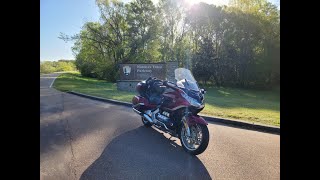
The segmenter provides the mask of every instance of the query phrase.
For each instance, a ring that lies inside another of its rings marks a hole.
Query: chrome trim
[[[181,105],[171,109],[169,108],[165,108],[171,111],[174,111],[180,108],[184,107],[188,107],[189,106]]]
[[[160,121],[167,121],[171,119],[169,118],[168,117],[163,115],[159,113],[157,117],[159,121],[160,118]]]
[[[151,118],[147,115],[141,112],[134,108],[132,108],[134,112],[135,112],[146,119],[147,120],[151,123],[153,124],[153,122]]]
[[[134,112],[135,112],[140,115],[141,115],[141,112],[134,108],[132,108]]]
[[[135,107],[140,106],[145,104],[143,103],[139,103],[135,105],[132,106]]]
[[[188,125],[186,116],[183,116],[182,121],[185,128],[187,132],[188,137],[190,137],[191,133],[190,130],[189,125]]]
[[[156,113],[160,112],[159,111],[159,108],[156,109],[156,110],[152,112],[152,119],[154,123],[157,122],[156,117],[155,118]]]
[[[167,128],[167,127],[163,122],[159,121],[158,122],[162,124],[166,130],[171,131],[171,130]]]
[[[143,114],[143,117],[148,120],[152,125],[153,122],[152,120],[148,115],[144,114]]]
[[[154,128],[155,127],[160,130],[164,131],[164,130],[168,133],[175,137],[178,137],[178,134],[174,131],[167,128],[166,125],[161,122],[164,126],[162,126],[158,124],[154,124]]]

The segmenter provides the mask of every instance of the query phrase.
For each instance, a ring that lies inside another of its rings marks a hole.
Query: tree
[[[60,60],[58,61],[45,61],[40,63],[40,73],[50,73],[64,71],[75,71],[76,69],[74,62],[75,61],[69,60]]]
[[[161,48],[160,50],[162,54],[162,61],[173,61],[175,60],[182,63],[185,58],[185,53],[184,48],[188,49],[188,45],[186,37],[187,31],[186,23],[185,22],[186,10],[184,6],[183,1],[179,0],[160,0],[158,6],[158,10],[160,18],[160,34]]]
[[[280,12],[276,6],[264,0],[232,0],[229,6],[217,6],[201,3],[188,7],[183,0],[161,0],[155,6],[151,0],[135,0],[125,4],[116,0],[97,0],[96,2],[100,10],[101,18],[99,22],[86,22],[79,33],[73,36],[60,35],[62,39],[75,42],[73,49],[76,59],[76,66],[84,76],[96,77],[110,81],[115,81],[119,72],[119,63],[165,62],[175,60],[179,62],[179,66],[191,67],[196,79],[222,86],[253,87],[258,88],[269,88],[280,85]]]
[[[160,53],[158,53],[159,46],[158,35],[158,19],[156,9],[151,0],[135,0],[130,3],[126,5],[127,10],[127,14],[126,18],[128,25],[128,43],[130,51],[128,57],[131,62],[155,62],[159,61],[160,57]]]
[[[216,53],[214,49],[214,45],[210,39],[208,38],[204,38],[200,44],[199,50],[197,51],[193,57],[192,61],[193,61],[192,65],[193,73],[198,79],[203,81],[206,85],[207,81],[209,81],[211,77],[214,77],[215,82],[219,87],[220,83],[217,77],[217,62],[215,62],[219,59],[217,58]]]

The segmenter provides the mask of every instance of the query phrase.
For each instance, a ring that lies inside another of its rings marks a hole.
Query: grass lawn
[[[279,91],[265,91],[247,90],[232,88],[226,88],[208,87],[205,96],[206,106],[200,114],[203,114],[231,119],[235,119],[264,124],[278,126],[280,126],[280,95]],[[66,73],[60,75],[55,81],[53,87],[62,91],[74,91],[101,97],[123,101],[130,102],[135,93],[133,93],[122,91],[117,91],[116,85],[117,84],[91,78],[83,77],[78,73]]]

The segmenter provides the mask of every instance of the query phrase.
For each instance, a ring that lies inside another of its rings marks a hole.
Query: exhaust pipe
[[[152,120],[152,118],[151,118],[146,114],[142,112],[139,111],[133,107],[134,108],[132,108],[134,112],[135,112],[146,119],[152,124],[154,124]],[[172,135],[178,137],[176,133],[173,131],[167,128],[166,124],[162,123],[164,122],[159,121],[158,122],[162,124],[162,128],[163,127]],[[159,130],[160,128],[161,130],[161,126],[158,127],[155,123],[156,128],[157,126]]]
[[[143,114],[143,117],[149,121],[149,122],[153,124],[153,123],[152,119],[148,116],[149,115]]]
[[[134,112],[135,112],[146,119],[151,123],[153,124],[153,122],[151,118],[147,115],[142,112],[141,112],[134,108],[132,108]]]

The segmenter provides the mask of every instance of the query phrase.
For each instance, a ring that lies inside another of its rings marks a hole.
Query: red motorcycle
[[[134,96],[132,100],[133,107],[133,111],[141,116],[143,124],[147,127],[153,126],[180,139],[183,149],[190,154],[197,155],[205,151],[209,142],[209,132],[207,127],[208,123],[201,117],[197,115],[205,107],[204,100],[205,89],[200,89],[190,70],[183,68],[177,68],[175,71],[175,75],[176,83],[168,81],[164,81],[154,78],[149,77],[148,79],[137,84],[136,88],[138,95]]]

